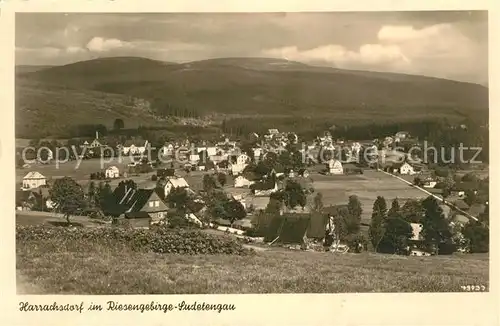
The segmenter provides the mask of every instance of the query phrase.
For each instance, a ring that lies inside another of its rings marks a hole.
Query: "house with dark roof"
[[[470,191],[474,193],[475,194],[477,194],[477,190],[479,189],[479,185],[477,182],[472,181],[472,182],[457,182],[451,190],[452,195],[457,195],[460,197],[464,197],[466,192]]]
[[[128,197],[124,205],[125,210],[124,211],[125,218],[151,218],[152,222],[162,220],[166,217],[166,212],[168,211],[168,207],[163,201],[158,194],[155,189],[138,189],[133,191]]]
[[[251,192],[256,196],[271,196],[269,195],[277,191],[278,191],[278,186],[276,180],[277,179],[273,176],[270,177],[262,181],[254,183],[255,184],[250,185]]]
[[[50,198],[50,192],[48,187],[45,186],[27,191],[16,191],[16,210],[52,210],[55,206],[54,202]]]
[[[171,177],[173,178],[169,178],[166,180],[166,184],[164,189],[165,193],[165,197],[166,196],[174,189],[178,188],[182,188],[189,189],[189,185],[184,178],[176,177]]]
[[[175,169],[171,168],[167,169],[158,169],[157,172],[157,177],[161,178],[162,177],[174,177],[175,175]]]

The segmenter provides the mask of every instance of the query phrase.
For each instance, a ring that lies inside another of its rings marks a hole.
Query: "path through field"
[[[416,189],[417,189],[426,194],[433,197],[439,201],[446,204],[454,209],[458,211],[462,214],[478,222],[478,218],[464,211],[453,204],[449,202],[445,202],[443,198],[436,195],[421,187],[417,186],[406,180],[396,175],[380,170],[380,172],[382,172],[403,182],[411,186]]]

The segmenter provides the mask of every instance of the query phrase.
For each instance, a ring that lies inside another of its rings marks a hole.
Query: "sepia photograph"
[[[18,294],[126,295],[139,294],[252,294],[490,292],[490,280],[488,11],[440,11],[411,11],[175,13],[17,12],[15,16],[15,203],[16,290]],[[203,310],[231,310],[230,306],[207,306]],[[108,310],[121,310],[118,303],[107,302]]]

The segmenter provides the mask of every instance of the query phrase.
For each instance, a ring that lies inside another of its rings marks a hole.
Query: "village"
[[[242,142],[223,137],[217,142],[192,143],[187,139],[165,143],[156,152],[156,158],[151,157],[151,147],[147,140],[128,140],[112,149],[116,154],[112,157],[102,155],[107,140],[99,137],[98,132],[92,141],[83,141],[79,146],[81,155],[56,166],[54,149],[45,148],[48,153],[42,163],[32,160],[17,169],[16,201],[17,221],[22,224],[43,223],[58,216],[92,225],[127,223],[136,227],[146,228],[154,224],[173,224],[183,220],[182,225],[188,224],[232,234],[249,242],[263,242],[286,245],[294,248],[311,249],[314,243],[331,251],[367,250],[374,222],[376,200],[383,199],[403,208],[428,197],[434,199],[451,229],[463,228],[471,221],[484,224],[488,209],[488,179],[473,173],[453,174],[440,168],[432,170],[416,155],[394,150],[395,146],[412,138],[405,132],[365,142],[334,140],[328,131],[311,141],[304,143],[293,133],[283,133],[271,128],[266,135],[251,134]],[[413,233],[408,238],[407,255],[429,255],[435,252],[420,246],[422,225],[418,218],[408,223]],[[72,183],[82,190],[82,202],[69,211],[63,207],[64,195],[54,198],[55,187],[69,187]],[[342,212],[352,201],[361,207],[357,219],[358,226],[353,233],[340,234],[341,216],[350,214]],[[295,219],[306,219],[302,227],[292,226],[287,236],[283,226]],[[463,252],[470,251],[460,234],[461,243],[455,249]],[[325,245],[329,236],[335,240]]]

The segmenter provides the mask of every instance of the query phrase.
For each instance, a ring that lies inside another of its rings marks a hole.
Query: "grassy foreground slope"
[[[460,286],[471,284],[488,286],[488,256],[476,255],[441,257],[406,257],[366,253],[362,254],[340,254],[271,250],[258,252],[251,256],[215,255],[199,255],[195,256],[167,254],[141,253],[87,243],[54,250],[54,246],[43,241],[28,241],[17,245],[17,259],[18,291],[31,294],[142,294],[287,293],[334,293],[357,292],[461,292]]]
[[[461,117],[479,112],[488,112],[488,88],[480,85],[420,76],[335,69],[327,67],[318,67],[282,60],[263,58],[223,58],[179,64],[166,63],[142,58],[122,57],[90,60],[18,75],[18,79],[27,79],[44,84],[59,84],[72,88],[135,96],[160,103],[155,109],[161,114],[162,106],[193,109],[202,114],[247,114],[305,116],[326,116],[334,118],[356,120],[362,118],[372,121],[383,121],[390,117],[417,118],[433,116]],[[81,98],[75,100],[73,110],[85,110],[89,100]],[[21,89],[18,97],[30,103],[34,103],[32,92]],[[49,111],[53,108],[41,101],[36,110]]]

